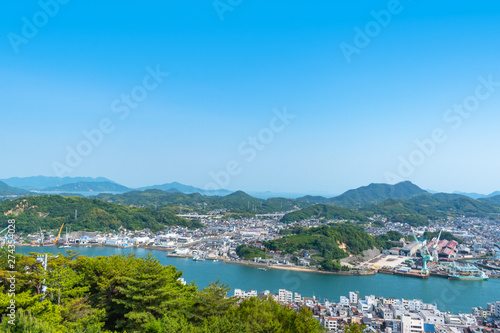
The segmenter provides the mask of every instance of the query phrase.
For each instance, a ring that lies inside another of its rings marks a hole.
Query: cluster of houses
[[[259,292],[255,290],[244,291],[240,289],[234,289],[234,297],[242,299],[253,297],[270,297],[283,305],[293,307],[296,311],[306,306],[329,332],[342,332],[345,326],[354,323],[365,325],[365,333],[375,332],[394,333],[459,333],[500,332],[496,328],[500,324],[497,320],[500,316],[500,302],[488,304],[488,311],[480,308],[473,308],[471,314],[452,314],[448,312],[441,312],[435,304],[425,303],[421,300],[415,299],[411,300],[370,296],[360,297],[358,292],[349,292],[349,296],[341,296],[337,303],[326,300],[322,303],[314,297],[303,297],[299,294],[285,289],[279,289],[278,293],[273,293],[269,291]]]

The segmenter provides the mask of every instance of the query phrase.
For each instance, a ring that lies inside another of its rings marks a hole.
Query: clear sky
[[[500,4],[496,1],[283,1],[244,0],[126,1],[29,0],[7,2],[0,13],[1,117],[0,178],[37,175],[104,176],[131,187],[177,181],[199,187],[219,185],[232,190],[328,193],[337,193],[373,182],[409,180],[426,189],[445,191],[461,190],[487,193],[500,189],[500,24]],[[90,140],[82,132],[87,131],[93,135]]]

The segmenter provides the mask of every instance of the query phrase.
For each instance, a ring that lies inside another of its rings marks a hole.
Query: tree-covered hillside
[[[369,205],[374,205],[382,202],[388,199],[407,199],[429,193],[408,181],[406,181],[394,185],[384,184],[372,184],[348,191],[339,196],[330,199],[328,203],[340,206],[360,208]]]
[[[281,198],[270,198],[266,200],[256,198],[249,195],[242,191],[238,191],[225,196],[206,196],[198,193],[186,194],[178,192],[168,192],[152,189],[154,190],[136,191],[116,195],[108,194],[99,194],[96,198],[104,201],[126,205],[144,206],[161,209],[168,208],[177,211],[181,210],[186,211],[194,211],[200,213],[217,209],[225,209],[234,213],[249,213],[253,214],[270,213],[291,210],[298,206],[302,207],[308,204],[291,199]]]
[[[283,306],[269,298],[260,299],[255,297],[236,304],[236,299],[226,297],[230,287],[216,281],[201,290],[193,283],[185,285],[178,280],[183,274],[173,266],[163,266],[153,257],[137,258],[131,255],[103,257],[77,257],[76,253],[69,251],[67,255],[60,255],[49,260],[46,271],[34,255],[15,255],[15,268],[9,267],[6,259],[9,254],[5,248],[0,248],[0,281],[3,287],[11,284],[7,279],[14,274],[16,283],[16,314],[12,325],[8,316],[11,299],[5,287],[0,292],[0,331],[7,333],[29,332],[34,333],[99,333],[126,332],[171,333],[241,332],[252,333],[264,332],[303,333],[323,332],[320,324],[306,307],[296,312],[288,306]],[[42,285],[46,287],[46,292],[42,293]]]
[[[139,229],[148,228],[154,231],[163,230],[165,225],[179,225],[189,227],[196,227],[201,226],[199,223],[180,218],[167,211],[157,211],[147,208],[132,208],[108,203],[100,200],[77,197],[64,197],[56,195],[27,197],[0,203],[0,213],[9,218],[15,218],[17,231],[34,232],[43,229],[57,229],[64,223],[73,230],[85,230],[90,231],[116,229],[122,226],[128,229]],[[78,214],[75,220],[75,210]]]
[[[1,181],[0,182],[0,196],[20,195],[23,195],[28,193],[28,191],[18,188],[12,187]]]
[[[54,191],[67,192],[126,192],[132,190],[124,186],[111,182],[79,182],[77,183],[72,183],[49,187],[44,188],[42,191],[46,191],[50,192]]]
[[[355,225],[349,224],[332,224],[314,228],[309,228],[297,227],[288,231],[289,235],[283,237],[278,239],[263,243],[268,250],[279,251],[290,254],[297,253],[302,250],[312,251],[318,253],[313,256],[321,266],[322,270],[338,270],[343,269],[336,260],[348,257],[350,254],[355,255],[361,255],[363,251],[375,248],[384,249],[392,246],[389,240],[399,241],[399,235],[393,235],[383,238],[377,238],[368,234],[362,229]]]
[[[329,220],[337,220],[360,221],[367,221],[368,219],[363,215],[353,210],[345,208],[321,204],[316,204],[318,205],[311,206],[298,211],[292,212],[285,215],[282,219],[283,222],[299,221],[313,218]]]

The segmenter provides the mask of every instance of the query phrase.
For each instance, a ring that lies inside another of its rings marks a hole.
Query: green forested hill
[[[487,197],[478,199],[479,201],[492,204],[496,206],[500,206],[500,195],[494,195],[496,196]]]
[[[339,196],[329,199],[327,203],[345,207],[353,207],[357,208],[380,203],[388,199],[407,199],[429,193],[409,181],[405,181],[394,185],[384,184],[372,184],[348,191]]]
[[[44,188],[43,191],[49,191],[72,192],[127,192],[132,189],[126,187],[122,185],[111,182],[78,182],[76,183],[72,183],[49,187]]]
[[[394,185],[386,184],[378,184],[374,183],[354,189],[349,190],[338,196],[330,198],[319,196],[306,196],[298,198],[297,200],[310,203],[335,205],[350,208],[359,208],[378,204],[388,199],[407,199],[421,195],[428,194],[428,192],[408,181],[406,181]]]
[[[282,219],[283,222],[299,221],[307,219],[314,218],[329,220],[339,220],[362,221],[367,221],[368,219],[363,215],[353,210],[345,208],[321,204],[319,204],[312,206],[308,207],[301,210],[286,214]]]
[[[21,195],[26,194],[29,192],[28,191],[21,189],[13,187],[12,187],[1,181],[0,182],[0,196],[17,195]]]
[[[364,208],[362,211],[366,216],[380,215],[386,217],[389,221],[407,223],[413,226],[427,225],[431,219],[432,220],[445,216],[432,208],[426,207],[420,207],[407,201],[388,199],[382,203]]]
[[[26,197],[11,201],[1,202],[0,211],[6,218],[15,218],[17,231],[33,232],[41,229],[57,229],[64,223],[74,230],[84,230],[91,231],[98,230],[117,229],[122,226],[128,229],[138,229],[149,228],[153,231],[163,230],[165,225],[180,225],[190,227],[198,227],[198,223],[180,218],[167,211],[157,211],[147,208],[131,208],[104,202],[100,200],[77,197],[65,197],[53,195],[47,196]],[[75,210],[79,211],[75,220]]]
[[[217,209],[225,209],[234,213],[253,213],[255,214],[276,212],[290,210],[298,206],[306,206],[307,204],[296,200],[283,198],[270,198],[266,200],[256,198],[249,195],[242,191],[238,191],[225,196],[205,196],[198,193],[186,194],[178,192],[168,192],[152,189],[154,190],[136,191],[116,195],[108,194],[99,194],[94,198],[109,202],[127,205],[145,206],[159,209],[168,208],[178,211],[179,209],[199,212]]]
[[[362,209],[362,213],[368,216],[377,214],[387,217],[389,220],[408,223],[413,226],[427,225],[428,220],[434,220],[451,216],[461,215],[482,217],[500,212],[500,208],[493,203],[480,200],[476,200],[462,195],[452,194],[438,193],[436,194],[429,194],[418,196],[405,200],[401,200],[389,199],[379,204],[366,207]]]
[[[267,249],[275,251],[280,250],[286,253],[292,254],[302,250],[316,251],[319,253],[312,256],[321,264],[323,270],[339,270],[343,268],[335,261],[349,256],[349,254],[360,255],[365,250],[376,248],[384,249],[393,245],[388,240],[398,240],[399,234],[394,234],[388,235],[394,237],[377,238],[367,234],[362,228],[348,224],[332,224],[314,228],[306,228],[298,227],[289,231],[291,234],[275,240],[269,241],[264,243]]]
[[[413,204],[422,206],[425,205],[445,213],[462,215],[483,217],[493,213],[500,213],[500,207],[493,201],[476,200],[466,196],[442,193],[438,193],[431,196],[421,196],[408,200]]]

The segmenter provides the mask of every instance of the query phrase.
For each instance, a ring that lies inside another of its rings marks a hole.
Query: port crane
[[[439,233],[439,234],[433,246],[433,260],[434,262],[438,262],[439,261],[439,257],[437,249],[440,239],[442,231],[441,229]]]
[[[54,239],[54,243],[58,243],[57,242],[59,238],[64,225],[64,222],[61,227],[55,240]]]
[[[437,244],[438,244],[441,233],[441,231],[433,247],[433,254],[431,254],[427,246],[423,246],[423,244],[420,248],[420,251],[422,258],[423,263],[421,273],[423,275],[427,275],[429,274],[429,270],[427,266],[427,262],[431,261],[437,261],[438,257],[437,250]],[[419,242],[418,238],[417,237],[413,228],[411,228],[412,233],[414,237],[415,241]]]

